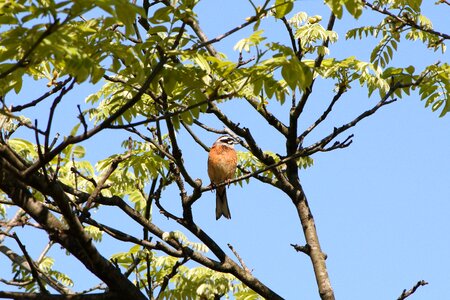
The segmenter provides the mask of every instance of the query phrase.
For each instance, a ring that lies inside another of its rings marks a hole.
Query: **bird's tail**
[[[228,205],[226,192],[226,188],[227,187],[223,186],[222,187],[218,187],[216,191],[216,220],[217,220],[223,215],[226,219],[231,219],[231,216],[230,211]]]

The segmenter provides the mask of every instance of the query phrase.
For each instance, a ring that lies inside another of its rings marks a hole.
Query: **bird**
[[[222,183],[227,182],[234,178],[237,165],[237,156],[234,148],[234,144],[238,144],[237,140],[230,136],[225,135],[219,137],[214,143],[211,148],[208,157],[208,173],[212,186],[218,185]],[[231,214],[228,205],[226,191],[226,187],[223,185],[216,188],[216,220],[223,216],[227,219],[231,219]]]

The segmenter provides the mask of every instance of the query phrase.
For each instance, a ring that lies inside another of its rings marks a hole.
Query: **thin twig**
[[[71,83],[67,88],[63,87],[59,94],[54,100],[50,108],[50,110],[47,125],[47,129],[46,127],[44,138],[45,136],[44,151],[46,154],[49,149],[49,140],[50,132],[53,121],[53,117],[57,106],[61,101],[64,96],[71,90],[72,90],[76,82],[76,79],[74,78]]]
[[[224,130],[219,130],[208,126],[195,119],[194,120],[194,124],[195,124],[200,127],[209,132],[210,132],[218,134],[226,134],[228,133]]]
[[[25,170],[21,174],[24,178],[28,176],[50,161],[64,149],[71,144],[75,144],[79,142],[83,141],[93,136],[107,127],[126,111],[141,99],[142,96],[159,73],[162,70],[169,57],[163,56],[146,79],[141,88],[135,95],[122,106],[113,113],[101,123],[88,131],[80,135],[76,136],[69,136],[61,143],[48,153],[45,155],[44,160],[40,160],[34,163]]]
[[[184,121],[181,121],[181,123],[186,130],[191,136],[197,144],[198,144],[207,152],[209,152],[209,147],[203,143],[193,131],[190,127],[191,126],[187,125]]]
[[[390,17],[403,24],[408,25],[413,28],[420,30],[420,31],[429,33],[440,37],[444,39],[450,39],[450,35],[447,34],[442,32],[439,32],[429,28],[427,28],[418,24],[412,20],[408,18],[404,18],[400,17],[397,15],[392,13],[388,10],[384,8],[383,10],[379,7],[369,2],[363,0],[364,5],[368,7],[373,10]]]
[[[30,267],[31,273],[34,279],[37,283],[39,286],[41,294],[42,293],[48,294],[49,293],[44,284],[41,280],[40,275],[39,277],[38,267],[29,255],[25,247],[22,243],[15,232],[14,234],[13,232],[12,236],[16,241],[22,252]]]
[[[156,298],[156,299],[160,299],[161,298],[164,291],[167,287],[169,283],[170,279],[172,279],[178,272],[178,268],[186,263],[189,259],[188,257],[184,257],[183,260],[179,261],[176,262],[172,268],[171,272],[169,274],[165,275],[163,281],[161,285],[160,290]]]
[[[8,69],[0,74],[0,79],[4,78],[13,72],[17,69],[21,67],[25,67],[28,63],[28,59],[31,54],[32,54],[42,41],[53,33],[56,29],[59,24],[59,20],[57,18],[55,21],[47,26],[47,28],[38,38],[24,54],[21,59]]]
[[[304,245],[304,246],[296,244],[291,244],[291,245],[297,252],[301,252],[309,256],[311,251],[311,246],[310,248],[309,244]]]
[[[68,83],[73,79],[70,75],[67,79],[62,82],[60,82],[51,90],[47,92],[40,97],[23,105],[12,106],[10,110],[12,112],[18,112],[30,107],[36,106],[39,103],[50,96],[54,94],[60,90]]]
[[[339,89],[336,95],[335,95],[327,108],[319,118],[309,127],[298,137],[298,141],[300,145],[301,145],[306,136],[311,132],[323,121],[324,121],[332,110],[335,104],[340,98],[344,93],[346,91],[343,89]]]
[[[92,202],[95,200],[100,193],[107,180],[112,174],[116,169],[118,167],[119,163],[127,159],[131,156],[131,152],[128,152],[128,153],[122,156],[118,156],[113,159],[109,167],[102,175],[94,190],[89,197],[83,210],[83,213],[87,213],[87,212],[91,207]]]
[[[234,248],[229,242],[228,244],[227,244],[230,249],[236,257],[244,270],[246,272],[250,274],[251,272],[250,268],[249,270],[248,268],[243,260]]]
[[[421,280],[417,282],[412,288],[408,290],[404,289],[402,293],[397,299],[397,300],[401,300],[405,299],[410,296],[414,293],[415,293],[417,289],[421,286],[424,286],[428,284],[429,283],[423,280]]]

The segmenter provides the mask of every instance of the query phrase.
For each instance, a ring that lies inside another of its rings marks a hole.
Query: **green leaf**
[[[85,155],[85,151],[84,147],[80,146],[81,145],[76,145],[73,149],[73,155],[77,158],[83,158]]]
[[[274,14],[276,18],[280,19],[290,12],[293,8],[294,4],[293,5],[293,0],[276,0],[275,3],[275,12]]]
[[[90,225],[89,225],[84,228],[85,230],[94,241],[98,241],[97,242],[102,240],[102,231],[100,231],[97,227]]]
[[[353,17],[357,19],[361,16],[364,5],[360,2],[362,1],[352,0],[348,0],[346,1],[345,2],[345,6],[347,10]]]

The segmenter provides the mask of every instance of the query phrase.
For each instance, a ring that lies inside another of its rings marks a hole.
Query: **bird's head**
[[[220,136],[215,142],[213,145],[214,146],[220,145],[227,146],[233,148],[234,146],[234,144],[238,144],[239,142],[234,138],[228,135],[223,135],[225,136]]]

